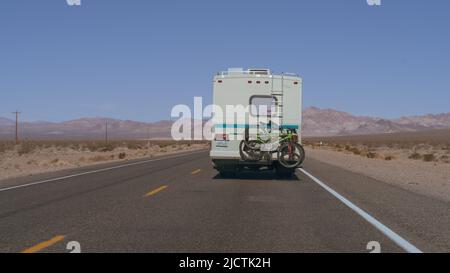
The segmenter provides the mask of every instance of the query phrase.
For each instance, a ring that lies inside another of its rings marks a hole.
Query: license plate
[[[216,147],[228,147],[228,142],[226,141],[216,141]]]

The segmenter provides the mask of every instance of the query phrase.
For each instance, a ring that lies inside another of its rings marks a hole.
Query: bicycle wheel
[[[299,166],[304,160],[305,156],[305,152],[302,146],[298,143],[286,142],[279,147],[277,155],[279,163],[283,166],[287,168],[295,168]]]
[[[257,141],[253,140],[248,141],[242,140],[240,144],[239,149],[240,155],[242,160],[247,161],[257,161],[261,160],[262,156],[262,154],[260,150],[259,149],[259,144]]]

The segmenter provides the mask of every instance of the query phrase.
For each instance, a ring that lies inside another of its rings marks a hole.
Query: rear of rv
[[[222,116],[216,116],[213,118],[214,128],[210,154],[214,167],[220,171],[226,169],[232,171],[249,162],[242,162],[239,151],[239,145],[241,141],[245,136],[245,131],[258,125],[254,118],[246,118],[244,121],[235,115],[231,115],[229,110],[255,106],[256,105],[276,103],[279,114],[279,120],[277,120],[282,128],[296,129],[298,133],[300,142],[301,131],[302,79],[296,75],[292,74],[272,74],[270,70],[266,69],[251,69],[247,70],[237,69],[229,69],[228,71],[219,73],[214,76],[213,83],[213,104],[223,111]],[[253,117],[258,114],[250,111],[249,116]]]

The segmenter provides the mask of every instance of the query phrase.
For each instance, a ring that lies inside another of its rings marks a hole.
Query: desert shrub
[[[159,150],[160,148],[160,146],[158,145],[154,145],[152,146],[155,150]]]
[[[119,158],[120,159],[124,159],[126,157],[126,153],[122,152],[121,153],[120,152],[118,156]]]
[[[126,146],[127,146],[128,149],[133,150],[141,149],[142,148],[140,144],[135,142],[128,142]]]
[[[94,142],[87,142],[89,143],[85,143],[84,147],[88,149],[89,151],[94,152],[98,150],[99,149],[99,145]]]
[[[389,155],[388,155],[383,158],[388,161],[389,161],[394,159],[394,157]]]
[[[31,144],[27,142],[24,142],[19,145],[18,152],[19,156],[21,156],[25,154],[31,153],[34,149],[35,147]]]
[[[366,156],[368,157],[366,158],[374,158],[378,155],[374,152],[367,152]]]
[[[424,154],[423,157],[423,161],[428,162],[434,161],[435,159],[435,158],[434,154]]]
[[[422,158],[422,155],[416,152],[412,153],[409,157],[411,159],[417,160]]]
[[[361,151],[356,147],[352,147],[349,151],[356,155],[360,155],[361,153]]]
[[[54,159],[50,162],[50,163],[54,164],[58,162],[59,160],[60,159],[56,158]]]
[[[92,157],[90,160],[94,162],[96,162],[108,160],[108,157],[106,156],[99,155]]]
[[[113,144],[108,144],[110,143],[102,145],[99,149],[101,152],[106,152],[113,151],[115,148]]]
[[[14,147],[14,142],[10,141],[0,141],[0,153],[10,150],[12,150]]]
[[[50,148],[56,151],[62,151],[66,149],[72,149],[72,150],[97,152],[100,151],[112,151],[119,147],[127,147],[130,149],[142,149],[147,147],[148,141],[146,140],[109,140],[107,144],[104,140],[28,140],[24,141],[19,145],[15,145],[14,141],[6,140],[4,141],[0,141],[0,154],[9,150],[15,150],[20,155],[28,154],[38,149]],[[152,147],[157,144],[160,147],[171,147],[173,144],[180,148],[180,145],[192,146],[194,144],[211,144],[207,141],[185,141],[163,140],[151,140]]]
[[[44,143],[40,144],[37,145],[39,145],[43,148],[50,148],[54,146],[53,144],[49,143]]]
[[[82,144],[78,143],[72,143],[74,144],[70,144],[69,147],[70,149],[75,150],[81,150],[82,148]]]
[[[89,151],[94,152],[98,151],[103,152],[113,151],[115,147],[116,146],[111,143],[99,142],[89,142],[85,143],[85,146]]]

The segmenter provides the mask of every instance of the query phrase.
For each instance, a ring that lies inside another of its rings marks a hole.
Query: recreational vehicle
[[[265,169],[273,169],[281,176],[291,175],[304,160],[305,154],[301,145],[302,79],[297,75],[288,73],[274,74],[268,69],[239,69],[233,68],[226,71],[217,73],[213,79],[213,104],[219,111],[213,115],[213,138],[211,142],[210,156],[214,167],[225,177],[244,169],[256,170]]]

